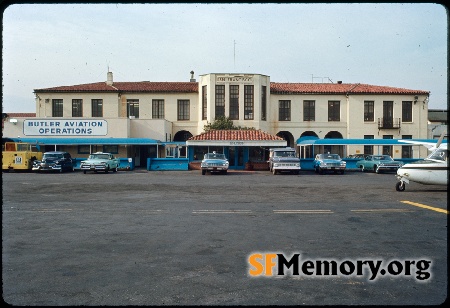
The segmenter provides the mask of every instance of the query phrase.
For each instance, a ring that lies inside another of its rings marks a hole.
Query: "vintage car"
[[[339,170],[339,173],[343,175],[346,168],[346,162],[342,160],[338,154],[333,154],[327,153],[329,154],[318,154],[315,156],[315,160],[313,162],[313,166],[316,173],[322,174],[326,171],[332,171],[336,174]]]
[[[291,148],[272,148],[269,152],[269,169],[274,175],[278,172],[290,172],[295,174],[299,174],[300,168],[301,170],[300,163],[300,159],[296,155],[295,149]]]
[[[73,162],[70,153],[66,152],[58,151],[51,151],[49,152],[45,152],[42,157],[42,160],[34,160],[33,162],[32,171],[55,171],[59,172],[70,171],[74,171]]]
[[[380,173],[384,171],[389,171],[396,172],[403,164],[398,161],[394,161],[391,156],[387,155],[366,155],[364,159],[356,162],[356,166],[362,171],[373,171],[377,173]]]
[[[110,171],[116,172],[120,164],[119,158],[115,158],[113,154],[109,153],[100,152],[96,152],[89,155],[88,160],[81,161],[80,165],[80,169],[86,174],[87,171],[93,171],[95,172],[100,171],[104,171],[106,174]]]
[[[220,172],[224,174],[226,174],[229,167],[229,163],[227,159],[224,154],[213,152],[214,153],[209,153],[205,154],[201,164],[202,175],[205,175],[207,171],[212,172]]]
[[[345,159],[353,159],[357,160],[356,159],[360,160],[364,159],[364,156],[366,155],[362,154],[352,154],[348,155]]]

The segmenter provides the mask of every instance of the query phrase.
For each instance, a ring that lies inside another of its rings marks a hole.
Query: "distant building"
[[[130,157],[136,160],[136,166],[143,165],[148,157],[189,157],[190,152],[186,150],[186,139],[202,134],[204,125],[220,116],[229,117],[236,126],[252,127],[265,133],[280,137],[286,141],[286,146],[295,147],[298,139],[307,136],[322,138],[363,139],[429,139],[429,131],[427,127],[429,91],[380,86],[357,83],[285,83],[271,82],[269,76],[260,74],[242,74],[214,73],[202,75],[197,83],[191,71],[190,82],[114,82],[112,73],[108,72],[106,82],[54,87],[34,90],[36,101],[36,116],[15,117],[17,122],[5,121],[3,136],[55,140],[62,139],[84,140],[83,144],[70,144],[66,141],[48,148],[57,147],[71,153],[73,157],[85,157],[88,151],[105,149],[116,151],[120,157]],[[402,147],[383,146],[382,151],[370,145],[352,146],[347,154],[341,145],[321,147],[319,151],[331,151],[342,155],[356,153],[370,153],[378,151],[400,158],[425,157],[427,150],[415,147],[405,151]],[[237,143],[227,147],[227,151],[238,153],[235,161],[243,165],[249,158]],[[310,157],[311,153],[304,152],[301,157]],[[103,143],[111,141],[109,147]],[[120,138],[121,143],[114,142]]]
[[[448,112],[447,110],[439,109],[429,109],[428,112],[428,138],[431,139],[438,139],[441,135],[444,131],[444,133],[448,133]]]

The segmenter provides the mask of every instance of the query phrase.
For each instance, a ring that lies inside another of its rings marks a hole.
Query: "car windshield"
[[[275,156],[278,157],[293,157],[295,156],[295,152],[293,151],[277,151],[276,153],[275,151]]]
[[[63,154],[51,153],[46,153],[43,155],[43,159],[54,158],[63,158]]]
[[[326,159],[340,160],[340,156],[337,154],[323,154],[323,157],[321,158]]]
[[[388,155],[376,155],[378,156],[373,156],[373,159],[376,160],[394,160]]]
[[[226,159],[224,154],[214,153],[207,153],[209,154],[205,154],[204,158],[207,159],[220,159],[224,160]]]
[[[91,159],[109,159],[109,155],[107,154],[92,154],[88,157]]]

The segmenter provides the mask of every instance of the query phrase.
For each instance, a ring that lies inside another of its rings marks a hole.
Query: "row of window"
[[[190,119],[190,100],[178,100],[177,105],[177,119],[181,121]],[[152,119],[164,119],[164,100],[160,99],[152,100]],[[91,99],[91,117],[103,117],[103,99]],[[127,117],[139,118],[139,100],[127,100]],[[52,99],[52,117],[63,117],[63,99]],[[82,99],[72,99],[72,117],[83,117]]]
[[[279,104],[278,121],[291,121],[291,100],[280,100]],[[303,121],[315,121],[315,100],[303,100]],[[328,101],[328,121],[340,121],[340,101]],[[364,101],[364,122],[374,122],[374,101]],[[402,122],[412,122],[412,101],[402,101]],[[383,101],[383,118],[392,119],[393,113],[393,101]]]
[[[230,103],[229,118],[232,120],[239,120],[239,85],[230,85]],[[254,120],[253,86],[245,86],[244,95],[244,120]],[[216,85],[215,100],[215,117],[225,116],[225,85]],[[190,100],[177,100],[177,120],[181,121],[186,120],[190,120]],[[291,121],[291,100],[280,100],[278,109],[279,121]],[[303,100],[303,121],[315,121],[315,100]],[[340,101],[328,101],[328,121],[340,121]],[[152,102],[152,119],[163,119],[165,115],[164,112],[164,100],[155,98]],[[374,122],[374,101],[364,101],[364,122]],[[402,101],[402,122],[412,122],[412,101]],[[127,100],[127,117],[131,117],[139,118],[139,100]],[[92,99],[91,102],[92,117],[103,117],[103,99]],[[63,99],[52,99],[52,117],[63,117]],[[72,99],[72,117],[83,117],[82,99]],[[393,112],[393,101],[383,101],[383,118],[392,118]],[[266,120],[266,103],[265,86],[263,86],[262,105],[262,115],[261,120]],[[203,119],[206,119],[207,108],[206,86],[204,86],[203,93]]]
[[[404,158],[412,158],[413,153],[412,152],[412,146],[401,146],[402,150],[401,157]],[[393,147],[391,146],[383,146],[382,149],[382,154],[384,155],[388,155],[392,156],[393,155],[392,151]],[[373,150],[374,146],[369,145],[365,145],[364,148],[364,154],[368,155],[373,154],[374,154]],[[393,139],[393,135],[382,135],[383,139]],[[374,139],[374,135],[364,135],[364,139]],[[412,135],[402,135],[402,139],[412,139]]]

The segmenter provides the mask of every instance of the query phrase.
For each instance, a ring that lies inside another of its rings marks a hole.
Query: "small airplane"
[[[436,144],[434,143],[406,140],[400,140],[406,143],[419,144],[427,147],[429,151],[432,151],[430,155],[423,160],[406,164],[397,170],[397,176],[398,181],[396,184],[396,191],[404,191],[406,185],[410,181],[422,184],[441,185],[448,185],[448,152],[447,143],[443,143],[444,132],[440,137]]]

